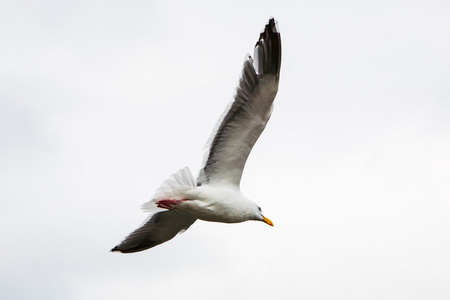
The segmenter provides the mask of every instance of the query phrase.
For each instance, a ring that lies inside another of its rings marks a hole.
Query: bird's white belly
[[[176,208],[179,212],[190,215],[198,219],[208,221],[228,223],[236,223],[245,221],[247,219],[244,212],[237,211],[236,208],[229,207],[224,205],[217,205],[217,203],[207,203],[203,201],[199,200],[187,200],[178,204]]]
[[[195,190],[196,197],[190,197],[194,200],[185,200],[176,205],[176,209],[181,213],[187,214],[199,219],[207,221],[230,223],[236,223],[245,221],[249,219],[249,213],[246,203],[247,199],[243,197],[239,190],[220,189],[208,187],[200,187]]]

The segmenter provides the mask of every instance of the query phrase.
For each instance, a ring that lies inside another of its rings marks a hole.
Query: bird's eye
[[[261,212],[262,211],[260,207],[258,207],[258,210]]]

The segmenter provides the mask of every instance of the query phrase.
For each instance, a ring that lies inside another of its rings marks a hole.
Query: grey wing
[[[206,183],[224,182],[239,186],[244,167],[250,152],[266,125],[270,117],[272,109],[272,104],[278,90],[278,86],[281,61],[281,38],[274,19],[270,19],[256,44],[254,52],[254,60],[250,55],[244,63],[243,70],[234,100],[214,133],[207,151],[204,162],[197,181],[199,185]]]
[[[171,239],[180,233],[188,229],[196,220],[196,218],[180,214],[172,210],[154,213],[147,222],[127,236],[120,244],[111,249],[112,252],[118,251],[124,253],[131,253],[145,250],[163,243]]]

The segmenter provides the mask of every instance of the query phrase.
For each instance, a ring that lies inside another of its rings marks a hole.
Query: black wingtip
[[[268,22],[267,26],[269,26],[273,32],[278,32],[279,34],[278,23],[273,17],[271,17]]]
[[[262,55],[259,56],[260,62],[257,64],[263,68],[259,70],[260,74],[268,74],[279,75],[281,64],[281,38],[279,30],[277,21],[272,17],[266,25],[263,32],[261,32],[259,39],[256,44],[254,48],[260,48],[259,51]]]

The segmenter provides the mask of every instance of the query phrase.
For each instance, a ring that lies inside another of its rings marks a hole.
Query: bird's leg
[[[183,201],[184,200],[179,200],[165,199],[161,199],[163,200],[159,200],[156,204],[157,204],[157,207],[171,210],[175,208],[176,208],[176,204],[177,204]]]

